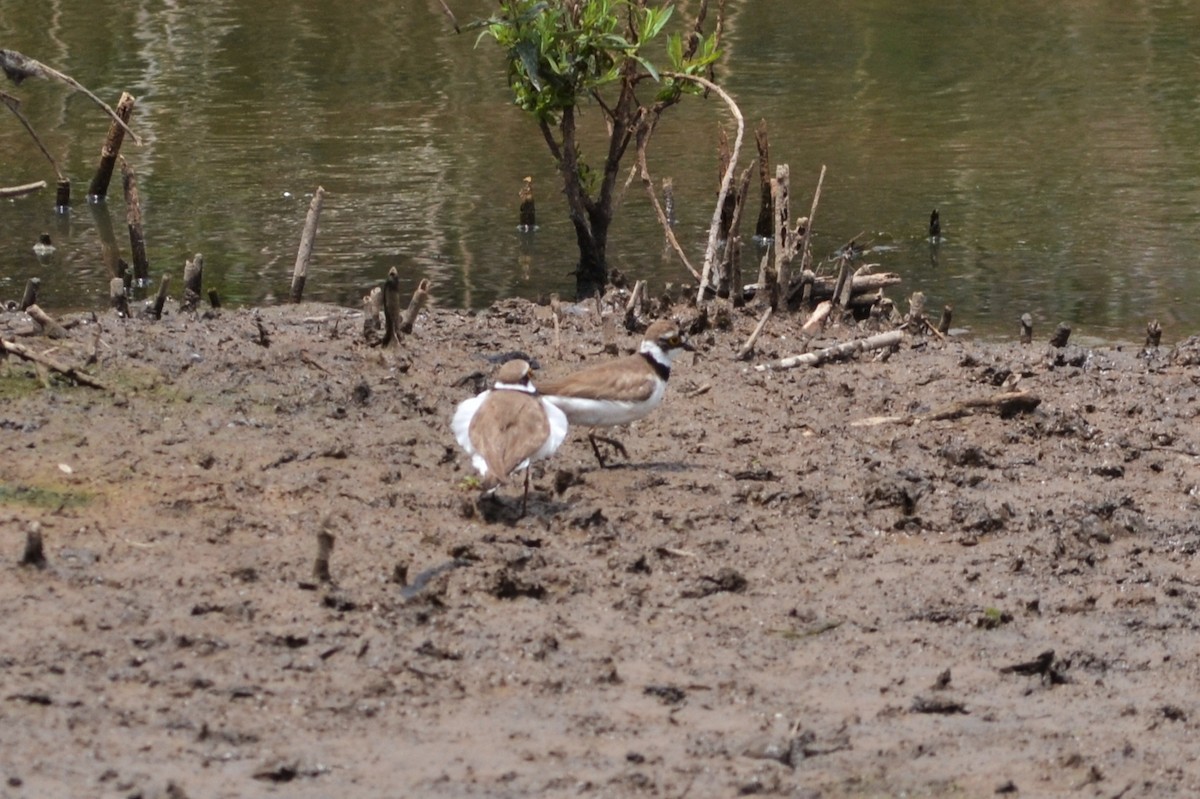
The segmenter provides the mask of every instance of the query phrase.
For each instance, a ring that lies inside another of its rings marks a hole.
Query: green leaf
[[[656,66],[643,57],[635,55],[634,57],[651,76],[656,82],[660,82],[661,78]]]
[[[539,50],[535,42],[526,39],[518,42],[514,48],[521,62],[530,83],[538,90],[542,89],[539,66]]]

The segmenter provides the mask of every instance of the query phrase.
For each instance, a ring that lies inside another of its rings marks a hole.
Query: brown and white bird
[[[661,404],[665,394],[673,360],[682,352],[695,349],[684,339],[678,323],[672,320],[659,320],[649,326],[636,354],[588,367],[557,380],[540,382],[538,389],[545,399],[562,410],[570,424],[595,428],[626,424],[644,417]],[[610,444],[628,458],[624,446],[618,441],[596,435],[594,429],[589,432],[589,439],[596,457],[603,468],[605,460],[596,442],[600,440]]]
[[[515,471],[525,470],[525,491],[521,502],[524,515],[529,489],[529,466],[532,461],[548,457],[556,451],[566,437],[568,422],[563,412],[538,395],[530,379],[531,366],[525,360],[515,359],[507,362],[500,368],[492,388],[459,404],[452,418],[451,427],[458,442],[471,457],[474,468],[480,473],[483,491],[491,493]]]

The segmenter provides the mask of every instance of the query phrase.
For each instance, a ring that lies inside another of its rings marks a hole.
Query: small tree
[[[646,0],[500,0],[501,13],[471,26],[484,28],[479,37],[490,36],[506,51],[509,82],[517,105],[534,116],[561,174],[580,253],[577,275],[577,295],[581,298],[601,293],[607,280],[606,244],[613,215],[614,197],[621,161],[632,141],[644,148],[662,113],[688,93],[702,91],[695,82],[664,75],[645,53],[661,36],[674,11],[673,1],[650,6]],[[708,4],[704,1],[685,47],[682,33],[668,35],[665,50],[671,73],[691,77],[705,72],[719,55],[716,36],[705,37],[700,31]],[[594,170],[585,160],[577,140],[578,106],[590,100],[599,107],[610,134],[601,170]],[[638,87],[650,80],[658,86],[653,101],[646,105],[637,96]]]

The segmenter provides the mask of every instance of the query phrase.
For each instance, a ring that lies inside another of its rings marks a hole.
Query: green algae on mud
[[[41,509],[79,508],[87,505],[94,499],[89,492],[64,490],[54,488],[0,483],[0,506],[19,505]]]

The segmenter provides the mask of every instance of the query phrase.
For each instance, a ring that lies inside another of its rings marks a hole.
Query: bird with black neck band
[[[678,323],[673,320],[659,320],[648,326],[637,353],[584,368],[559,379],[538,382],[538,391],[545,399],[563,412],[570,424],[591,428],[588,435],[594,453],[602,468],[606,465],[606,460],[596,442],[608,443],[627,458],[628,454],[622,442],[596,434],[595,429],[627,424],[645,417],[662,403],[674,361],[682,352],[695,350],[686,340]]]

